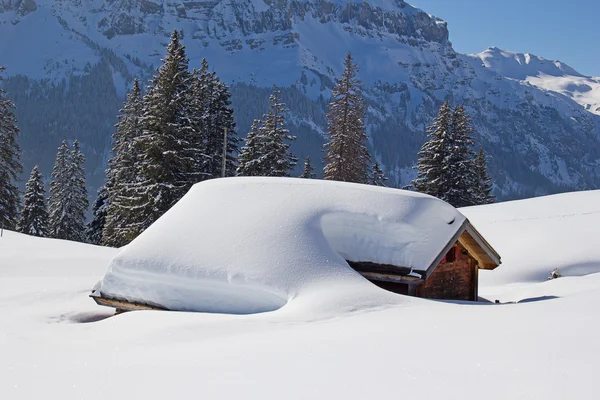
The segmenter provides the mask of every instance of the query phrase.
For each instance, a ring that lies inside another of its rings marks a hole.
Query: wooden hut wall
[[[462,245],[458,244],[451,249],[453,253],[445,258],[446,262],[442,262],[427,279],[427,280],[416,288],[416,296],[419,297],[435,299],[477,301],[477,292],[478,278],[476,261]]]

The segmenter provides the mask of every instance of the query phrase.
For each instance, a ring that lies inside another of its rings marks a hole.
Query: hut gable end
[[[477,301],[477,262],[461,244],[457,243],[451,250],[446,258],[423,283],[416,288],[416,296],[421,297],[435,299],[475,301]]]
[[[472,225],[466,219],[448,242],[440,246],[439,252],[430,266],[424,271],[418,271],[406,266],[382,265],[370,262],[356,262],[348,261],[348,264],[364,277],[376,285],[386,290],[401,294],[433,299],[474,301],[478,301],[478,281],[479,269],[495,269],[500,263],[500,258],[498,254]]]

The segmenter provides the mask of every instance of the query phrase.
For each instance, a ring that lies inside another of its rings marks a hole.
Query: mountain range
[[[464,55],[453,50],[447,23],[401,0],[214,0],[194,1],[168,0],[0,0],[0,65],[6,65],[5,88],[16,103],[26,172],[37,162],[48,176],[60,141],[79,139],[86,156],[90,187],[99,187],[110,148],[110,135],[125,94],[136,76],[147,81],[159,64],[173,28],[181,31],[192,67],[199,67],[203,57],[231,87],[239,135],[244,136],[253,120],[267,110],[270,85],[277,84],[289,109],[288,126],[297,139],[292,148],[297,156],[321,160],[327,103],[336,77],[342,72],[344,55],[350,51],[359,66],[367,107],[367,123],[372,157],[383,166],[393,187],[407,185],[414,176],[417,153],[426,138],[425,131],[443,100],[466,104],[475,128],[475,143],[487,151],[489,167],[499,199],[519,198],[571,190],[600,188],[600,79],[583,75],[562,62],[547,60],[531,54],[514,53],[493,47],[478,54]]]

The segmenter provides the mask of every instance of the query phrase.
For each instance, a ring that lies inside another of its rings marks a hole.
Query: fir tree
[[[452,111],[447,101],[440,108],[438,115],[428,130],[429,139],[423,146],[420,152],[417,167],[419,176],[412,183],[416,190],[439,198],[456,207],[462,207],[476,204],[474,193],[475,177],[473,162],[473,153],[471,149],[473,142],[471,137],[472,129],[464,106],[458,106]]]
[[[367,138],[365,126],[365,108],[363,102],[361,82],[357,78],[358,67],[352,61],[352,57],[350,53],[346,56],[344,73],[336,82],[332,95],[333,99],[329,106],[329,111],[327,115],[329,143],[325,145],[326,150],[324,174],[324,179],[360,183],[368,183],[368,169],[370,157],[367,147]]]
[[[389,179],[385,176],[385,172],[381,169],[380,164],[376,162],[373,167],[369,182],[371,185],[378,186],[386,186],[385,182]]]
[[[143,127],[141,136],[135,139],[135,145],[139,147],[141,157],[139,161],[139,181],[136,185],[137,206],[130,208],[140,232],[147,228],[177,202],[199,178],[197,170],[199,153],[203,150],[198,148],[198,137],[189,108],[193,106],[189,103],[191,86],[191,75],[188,70],[188,62],[184,46],[180,43],[178,31],[174,31],[162,65],[153,78],[144,99],[144,110],[141,122]]]
[[[194,83],[192,87],[193,102],[200,104],[200,108],[195,110],[197,115],[201,117],[202,122],[201,137],[204,144],[203,153],[203,162],[201,166],[201,172],[205,179],[217,178],[222,176],[223,147],[225,130],[227,130],[226,176],[234,175],[237,167],[237,156],[239,140],[235,131],[235,125],[231,103],[231,94],[228,86],[219,79],[214,72],[209,72],[208,62],[203,58],[201,69],[194,73]]]
[[[474,168],[476,176],[476,180],[475,191],[476,201],[475,205],[491,204],[495,202],[495,197],[492,193],[493,186],[492,181],[488,174],[486,158],[483,148],[480,148],[479,152],[474,162]]]
[[[280,100],[280,91],[274,84],[272,93],[270,97],[270,110],[264,116],[259,131],[262,138],[261,159],[262,176],[284,177],[289,176],[291,171],[295,166],[297,162],[297,158],[289,151],[289,144],[285,142],[297,139],[290,135],[288,130],[285,126],[285,119],[284,114],[288,111]]]
[[[255,120],[246,140],[246,145],[241,149],[240,160],[240,165],[237,170],[237,175],[252,176],[271,176],[275,177],[290,176],[290,172],[297,163],[297,159],[289,150],[289,145],[286,141],[294,140],[295,136],[290,136],[288,131],[285,127],[285,120],[284,115],[287,110],[284,104],[280,102],[280,90],[275,86],[270,98],[270,110],[264,115],[263,120]]]
[[[18,231],[30,235],[42,237],[48,237],[49,223],[43,178],[38,166],[36,165],[33,169],[26,185],[22,210],[18,226]]]
[[[59,147],[57,152],[56,161],[53,168],[51,176],[49,204],[49,215],[50,236],[58,238],[66,238],[66,233],[63,232],[65,224],[63,221],[65,218],[69,218],[69,206],[71,202],[69,190],[70,188],[69,171],[70,155],[70,148],[65,140]]]
[[[213,163],[219,160],[212,160],[217,154],[210,154],[209,147],[215,147],[209,144],[209,128],[211,121],[209,111],[212,101],[212,82],[215,78],[215,74],[209,71],[209,67],[207,61],[203,58],[200,70],[194,70],[190,77],[190,81],[189,90],[187,94],[188,98],[185,112],[190,122],[191,129],[190,138],[190,149],[193,149],[194,154],[192,154],[193,162],[191,172],[193,175],[193,180],[199,182],[213,177],[214,167]]]
[[[14,229],[18,220],[19,192],[18,187],[15,182],[22,171],[22,166],[20,162],[20,157],[21,151],[17,143],[17,137],[19,133],[19,129],[17,125],[17,120],[14,113],[15,107],[14,103],[6,97],[6,92],[0,87],[0,226],[9,229]],[[0,74],[4,71],[5,67],[0,67]],[[2,79],[0,76],[0,84]]]
[[[304,163],[304,167],[302,175],[299,178],[314,179],[316,178],[316,174],[314,172],[314,167],[311,165],[310,156],[307,156]]]
[[[446,194],[446,201],[456,207],[464,207],[473,205],[477,203],[475,191],[476,180],[474,164],[473,165],[474,155],[472,150],[473,144],[472,136],[473,129],[470,123],[470,119],[463,105],[459,105],[453,110],[451,132],[452,132],[451,139],[448,144],[448,156],[445,163],[447,166],[446,170],[449,182],[449,190]]]
[[[88,207],[87,191],[85,183],[85,174],[83,169],[84,157],[80,150],[79,142],[75,141],[71,150],[64,140],[58,150],[56,162],[52,172],[52,180],[50,186],[49,213],[50,227],[50,235],[55,238],[82,242],[86,241],[85,213]]]
[[[260,130],[261,120],[254,120],[252,124],[251,129],[245,140],[245,146],[242,147],[240,153],[240,163],[237,169],[236,174],[239,176],[260,176],[262,173],[260,162],[262,149],[262,138],[260,135]]]
[[[142,133],[142,126],[141,121],[143,110],[143,103],[139,81],[136,79],[120,113],[113,138],[112,152],[113,156],[108,162],[106,191],[107,201],[105,221],[102,234],[102,244],[109,246],[119,247],[125,245],[141,232],[141,223],[135,219],[141,214],[136,207],[141,207],[142,197],[138,192],[138,176],[141,175],[139,162],[141,158],[139,146],[134,144]]]
[[[85,157],[81,151],[79,142],[75,140],[72,146],[70,170],[71,168],[71,194],[73,198],[72,218],[74,222],[74,240],[85,242],[87,238],[85,234],[85,215],[89,206],[88,193],[86,184],[85,171],[83,167],[85,161]]]
[[[447,144],[450,139],[452,122],[452,111],[448,102],[444,102],[440,108],[438,114],[433,123],[428,129],[428,136],[429,140],[423,145],[421,150],[418,154],[419,158],[417,163],[418,177],[411,183],[416,191],[440,198],[445,200],[445,195],[449,190],[449,184],[446,179],[445,162],[448,151]]]
[[[105,225],[108,206],[108,192],[106,186],[102,186],[98,191],[97,196],[92,208],[93,216],[87,227],[86,233],[88,238],[89,243],[99,245],[103,243],[103,232]]]

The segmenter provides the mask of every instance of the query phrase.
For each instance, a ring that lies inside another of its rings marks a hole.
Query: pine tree
[[[289,145],[286,141],[295,140],[295,136],[290,136],[288,131],[285,127],[285,120],[284,115],[287,111],[284,104],[280,102],[280,90],[274,85],[273,92],[270,97],[270,110],[263,116],[263,120],[255,120],[246,140],[246,145],[241,149],[240,160],[240,165],[237,170],[237,175],[250,176],[270,176],[277,177],[290,176],[290,172],[297,163],[297,159],[289,150]]]
[[[472,150],[474,143],[471,135],[473,131],[466,109],[462,104],[455,107],[452,117],[451,136],[448,151],[448,156],[445,162],[447,166],[446,170],[449,181],[449,189],[446,195],[446,201],[456,207],[464,207],[473,205],[477,203],[475,191],[476,179],[474,164],[474,154]]]
[[[203,123],[204,160],[201,170],[206,179],[222,177],[223,146],[225,130],[227,130],[226,176],[234,175],[237,167],[237,156],[239,140],[235,131],[235,125],[231,103],[231,94],[228,86],[219,79],[214,72],[209,72],[208,62],[203,58],[201,70],[194,74],[198,83],[192,87],[200,87],[200,90],[193,90],[192,95],[202,104],[201,115]]]
[[[314,167],[311,165],[310,156],[307,156],[304,163],[304,167],[302,175],[299,178],[314,179],[316,178],[316,174],[314,172]]]
[[[285,177],[290,176],[290,172],[295,166],[298,160],[289,150],[290,145],[286,141],[296,140],[294,136],[289,135],[289,131],[285,126],[285,119],[284,114],[288,111],[285,106],[280,100],[280,91],[274,84],[272,93],[270,96],[270,110],[263,117],[262,124],[259,128],[260,134],[262,138],[261,165],[263,169],[261,176]]]
[[[66,141],[63,141],[58,149],[56,159],[51,176],[49,204],[49,215],[50,237],[65,238],[66,234],[63,233],[63,219],[68,218],[70,201],[69,184],[70,184],[69,177],[70,149]]]
[[[361,82],[357,78],[358,67],[352,61],[352,57],[350,53],[346,56],[344,73],[336,82],[332,95],[333,99],[329,106],[329,111],[327,115],[329,143],[325,145],[326,150],[324,174],[324,179],[360,183],[368,183],[368,169],[370,157],[367,147],[367,138],[365,124],[365,109],[363,101]]]
[[[103,233],[105,225],[108,206],[108,192],[106,186],[102,186],[98,191],[97,196],[92,208],[93,216],[87,227],[86,233],[89,243],[99,245],[103,243]]]
[[[446,193],[449,191],[449,183],[446,176],[446,169],[445,160],[447,159],[449,150],[447,144],[450,140],[452,124],[452,111],[448,102],[444,102],[440,108],[438,114],[433,123],[428,129],[428,136],[429,140],[422,146],[417,164],[418,176],[412,183],[416,191],[430,195],[445,200]]]
[[[191,76],[188,70],[188,62],[184,46],[180,43],[178,31],[174,31],[161,67],[153,78],[144,99],[144,110],[141,122],[143,127],[141,136],[135,139],[135,144],[139,149],[141,156],[139,163],[139,181],[136,185],[137,206],[130,208],[140,232],[148,227],[176,203],[198,179],[197,169],[198,161],[198,136],[189,111],[190,106]]]
[[[14,103],[6,97],[6,92],[0,87],[0,226],[9,229],[14,229],[16,225],[18,217],[19,195],[19,190],[16,184],[19,175],[22,171],[22,166],[20,162],[21,151],[17,142],[17,137],[19,133],[19,129],[17,125],[17,120],[14,113],[15,107]],[[5,67],[0,67],[0,74],[4,71]],[[0,76],[0,84],[2,80]]]
[[[74,141],[72,150],[64,140],[58,150],[56,162],[52,172],[52,180],[50,186],[49,213],[50,227],[50,235],[55,238],[82,242],[86,241],[85,213],[88,207],[87,191],[85,183],[85,174],[83,169],[84,157],[80,150],[79,142]]]
[[[217,155],[210,152],[209,147],[215,147],[209,144],[209,128],[211,124],[211,117],[209,112],[212,102],[212,91],[215,74],[209,71],[209,67],[207,61],[203,58],[200,70],[194,70],[190,77],[189,90],[187,94],[188,98],[185,112],[192,128],[190,134],[190,144],[189,149],[193,151],[192,158],[194,159],[190,173],[193,181],[197,182],[212,178],[214,170],[213,159]]]
[[[113,138],[112,152],[113,156],[108,162],[106,191],[107,195],[106,215],[102,235],[102,244],[109,246],[119,247],[128,243],[141,232],[141,223],[135,219],[141,214],[137,208],[142,201],[142,197],[138,192],[138,178],[141,174],[139,162],[141,158],[139,145],[135,145],[136,140],[142,135],[142,125],[141,120],[143,112],[143,103],[139,81],[136,79],[120,113]]]
[[[438,115],[428,130],[429,139],[423,146],[419,153],[418,168],[418,177],[412,183],[416,190],[439,198],[456,207],[465,207],[476,203],[474,188],[475,184],[475,171],[473,163],[473,153],[471,149],[473,145],[471,134],[473,130],[464,106],[458,106],[452,111],[447,101],[440,108]]]
[[[386,186],[385,182],[389,179],[385,176],[385,172],[381,169],[380,164],[376,162],[373,167],[372,172],[370,178],[370,184],[376,186]]]
[[[260,135],[260,130],[261,120],[254,120],[250,131],[245,140],[245,146],[242,147],[240,153],[240,163],[237,169],[236,174],[239,176],[260,176],[262,173],[260,158],[262,150],[262,138]]]
[[[479,152],[474,162],[474,168],[476,176],[476,182],[475,189],[476,201],[475,205],[491,204],[495,202],[495,197],[492,193],[493,186],[492,181],[488,174],[486,158],[483,148],[480,148]]]
[[[83,166],[85,162],[85,157],[81,151],[79,142],[75,140],[72,145],[70,170],[71,176],[71,193],[73,200],[72,216],[73,224],[73,240],[84,242],[88,240],[85,232],[86,226],[86,219],[85,215],[89,206],[88,193],[86,184],[85,173]]]
[[[45,191],[42,173],[37,165],[33,169],[26,185],[22,210],[19,222],[17,227],[19,232],[35,236],[44,237],[48,237],[49,227],[49,223],[48,214],[45,196]]]

